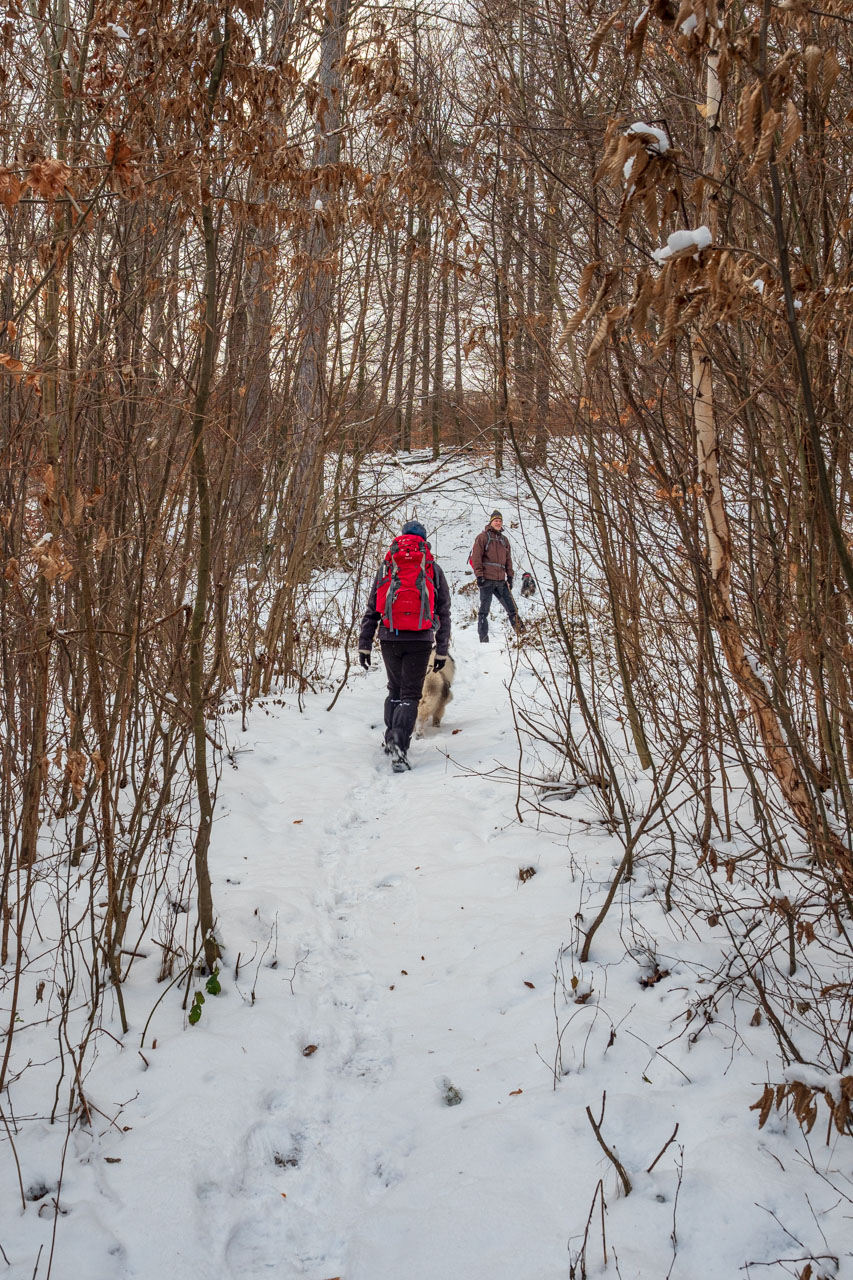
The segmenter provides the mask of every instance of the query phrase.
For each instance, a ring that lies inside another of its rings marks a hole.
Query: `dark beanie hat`
[[[491,513],[489,520],[490,522],[496,518],[503,520],[502,513],[498,510],[496,510]]]
[[[401,529],[402,534],[412,534],[426,540],[427,535],[425,527],[417,521],[412,520],[405,523]]]

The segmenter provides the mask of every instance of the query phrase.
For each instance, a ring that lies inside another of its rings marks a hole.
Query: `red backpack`
[[[376,606],[382,616],[382,622],[388,629],[396,631],[422,631],[432,627],[434,618],[435,587],[434,578],[434,561],[428,544],[416,534],[403,534],[394,539],[385,557],[382,575],[377,586]]]

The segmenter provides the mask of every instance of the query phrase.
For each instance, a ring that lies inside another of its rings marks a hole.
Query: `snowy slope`
[[[473,537],[496,502],[505,513],[521,570],[532,561],[519,550],[525,535],[535,556],[542,537],[530,513],[519,513],[515,480],[468,479],[461,464],[454,483],[416,501],[454,591],[457,680],[443,726],[412,745],[412,772],[393,776],[380,749],[383,674],[354,671],[331,712],[329,690],[308,697],[302,713],[286,694],[254,709],[245,733],[236,714],[221,727],[231,752],[220,787],[211,865],[225,951],[219,996],[207,996],[198,1025],[188,1027],[177,988],[165,994],[137,1051],[155,996],[156,955],[134,970],[129,997],[133,1026],[122,1050],[104,1045],[85,1085],[101,1114],[70,1135],[56,1219],[47,1198],[15,1208],[15,1173],[3,1168],[0,1238],[12,1276],[32,1276],[40,1244],[43,1276],[55,1228],[53,1280],[297,1278],[325,1280],[563,1280],[579,1248],[599,1179],[606,1202],[607,1274],[650,1280],[794,1275],[802,1269],[776,1260],[836,1254],[825,1275],[851,1275],[851,1150],[812,1144],[826,1181],[808,1168],[800,1130],[773,1118],[761,1132],[748,1108],[777,1070],[770,1033],[723,1007],[701,1026],[684,1016],[718,959],[713,941],[667,916],[642,867],[630,887],[633,919],[617,909],[583,969],[573,956],[582,912],[601,897],[622,851],[583,792],[564,806],[567,822],[546,832],[516,815],[518,747],[506,685],[528,679],[496,607],[489,647],[478,644],[465,564]],[[18,1142],[25,1186],[56,1178],[57,1134],[34,1122]],[[586,1116],[598,1118],[607,1092],[602,1134],[629,1173],[633,1191],[625,1196]],[[587,1274],[605,1274],[599,1204],[590,1227]],[[670,976],[644,989],[654,959]],[[676,1139],[646,1174],[677,1125]]]

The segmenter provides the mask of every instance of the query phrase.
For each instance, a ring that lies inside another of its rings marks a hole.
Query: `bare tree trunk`
[[[553,284],[556,277],[557,261],[557,242],[555,218],[551,214],[553,195],[552,191],[547,194],[546,203],[547,211],[544,217],[544,234],[538,260],[539,285],[538,290],[538,308],[543,317],[543,323],[537,330],[537,341],[535,347],[535,429],[533,459],[535,465],[542,466],[546,463],[550,415],[551,373],[555,302]]]
[[[432,335],[430,306],[431,282],[431,219],[427,217],[424,221],[423,252],[424,256],[420,265],[422,286],[420,290],[421,339],[420,364],[420,422],[424,433],[430,414],[430,391],[432,372],[430,356]]]
[[[398,349],[395,383],[395,416],[397,447],[401,450],[410,450],[410,437],[408,433],[407,423],[410,419],[404,411],[405,345],[405,335],[409,319],[409,302],[413,251],[414,213],[410,206],[407,219],[404,263],[400,305],[399,326],[400,332],[403,336]]]
[[[208,855],[213,816],[213,802],[209,781],[205,716],[204,648],[210,580],[211,540],[211,515],[205,441],[205,433],[216,349],[218,344],[217,319],[217,245],[212,203],[209,197],[202,207],[202,231],[205,255],[204,300],[204,320],[192,422],[192,464],[198,511],[198,542],[196,591],[190,626],[189,684],[195,763],[195,780],[199,811],[194,847],[199,923],[207,968],[212,971],[220,954],[215,935],[215,920]],[[226,19],[220,48],[212,72],[207,94],[208,112],[212,112],[224,71],[229,41],[229,31]]]
[[[453,306],[454,340],[454,412],[455,444],[460,447],[464,441],[463,413],[464,409],[464,394],[462,364],[462,350],[458,263],[458,239],[454,239]]]
[[[300,350],[293,392],[294,416],[292,438],[293,460],[288,503],[288,550],[291,555],[299,543],[308,554],[318,532],[315,522],[322,468],[317,461],[323,449],[324,428],[328,407],[328,391],[326,361],[334,276],[333,241],[329,231],[334,219],[334,210],[327,211],[329,194],[320,182],[311,191],[308,210],[309,224],[305,236],[305,266],[298,311]],[[326,6],[317,77],[320,91],[315,111],[314,169],[339,164],[342,144],[342,87],[340,64],[345,52],[349,23],[349,0],[330,0]]]
[[[835,862],[849,891],[853,888],[853,858],[816,811],[813,799],[789,749],[767,686],[750,659],[734,612],[731,589],[732,561],[732,539],[720,474],[720,448],[714,406],[711,358],[697,325],[691,335],[694,422],[706,537],[708,541],[710,592],[713,620],[729,670],[748,701],[766,756],[785,799],[819,856]],[[714,243],[718,230],[718,185],[720,170],[720,119],[722,88],[719,76],[719,36],[712,32],[706,79],[704,172],[710,180],[705,183],[702,211]]]
[[[444,400],[444,341],[449,295],[449,279],[447,273],[443,277],[439,301],[436,330],[432,403],[431,407],[432,425],[432,457],[437,460],[440,455],[441,430]]]

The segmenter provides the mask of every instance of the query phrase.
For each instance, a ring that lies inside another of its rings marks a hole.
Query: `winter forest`
[[[833,1280],[853,1277],[853,211],[853,3],[843,0],[402,0],[4,0],[0,41],[0,1276],[16,1280],[594,1280]],[[358,637],[369,593],[388,546],[407,520],[420,522],[450,587],[455,682],[444,719],[411,741],[408,772],[394,775],[381,748],[386,677],[378,644],[360,664]],[[513,555],[519,634],[495,601],[485,646],[469,552],[497,508]]]

